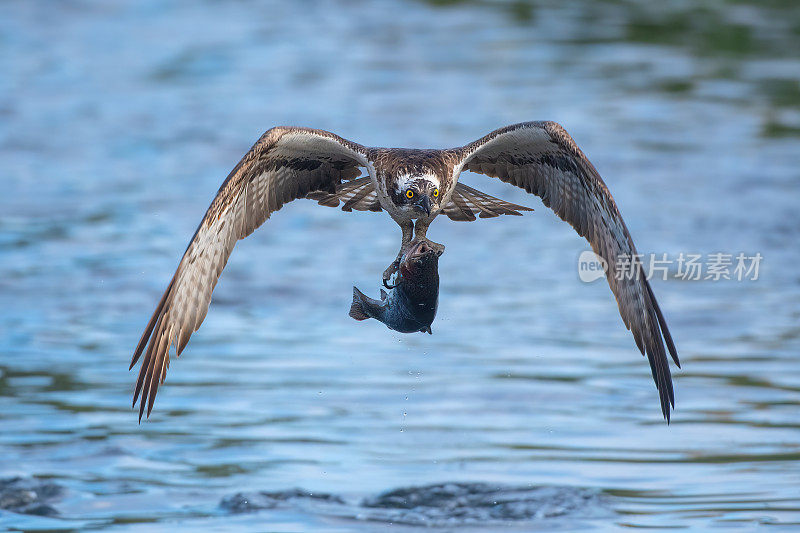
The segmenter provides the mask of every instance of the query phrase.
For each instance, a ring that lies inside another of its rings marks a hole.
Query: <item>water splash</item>
[[[16,513],[43,516],[54,516],[60,513],[50,504],[60,499],[63,495],[63,488],[55,483],[41,481],[36,479],[14,477],[0,480],[0,509],[11,511]]]
[[[293,508],[318,514],[369,521],[432,527],[468,525],[485,525],[509,522],[542,520],[566,517],[580,518],[593,517],[606,513],[607,505],[600,491],[575,487],[537,486],[514,486],[484,483],[443,483],[416,487],[399,488],[357,501],[348,502],[344,497],[325,493],[313,493],[300,489],[276,492],[238,493],[222,500],[220,507],[231,513],[244,513],[270,509]]]

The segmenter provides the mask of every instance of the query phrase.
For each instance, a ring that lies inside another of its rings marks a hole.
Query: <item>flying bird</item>
[[[531,209],[499,199],[458,182],[463,170],[498,178],[537,196],[590,243],[593,250],[607,264],[606,276],[625,326],[632,332],[636,345],[649,362],[665,419],[669,421],[674,395],[667,351],[680,368],[675,344],[638,257],[634,243],[611,194],[598,173],[567,132],[555,121],[517,123],[497,130],[465,146],[449,149],[368,148],[323,130],[298,127],[275,127],[264,133],[227,176],[195,232],[175,272],[144,331],[132,357],[131,369],[144,354],[133,397],[133,406],[139,401],[139,421],[145,411],[150,415],[159,385],[164,381],[172,352],[178,357],[207,314],[213,290],[237,240],[245,238],[286,203],[306,197],[324,206],[341,207],[345,211],[385,211],[402,229],[402,242],[397,258],[383,273],[386,286],[414,240],[425,239],[428,227],[440,213],[459,222],[506,215],[518,215]],[[636,276],[617,276],[617,265],[632,260]]]

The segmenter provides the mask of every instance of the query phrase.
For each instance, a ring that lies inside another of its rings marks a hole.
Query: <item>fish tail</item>
[[[353,289],[353,299],[349,313],[349,316],[357,320],[362,321],[371,317],[365,312],[364,305],[364,301],[365,295],[354,286]]]

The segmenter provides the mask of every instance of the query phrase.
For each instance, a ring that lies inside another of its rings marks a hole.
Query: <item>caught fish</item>
[[[425,332],[432,334],[431,325],[435,317],[438,305],[439,278],[438,273],[438,260],[444,250],[444,246],[425,239],[414,243],[401,259],[395,284],[389,293],[381,289],[381,299],[377,300],[366,296],[353,286],[353,301],[348,315],[359,321],[374,318],[384,323],[388,328],[402,333]]]

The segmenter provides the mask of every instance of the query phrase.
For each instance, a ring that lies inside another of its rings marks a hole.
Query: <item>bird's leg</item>
[[[417,242],[424,239],[430,247],[440,256],[442,255],[445,249],[445,246],[427,239],[426,234],[428,228],[430,224],[430,221],[424,222],[420,218],[416,223],[414,229],[414,237],[413,242]]]
[[[398,271],[400,263],[408,248],[412,240],[414,229],[413,223],[411,221],[400,224],[402,232],[402,241],[400,250],[396,258],[383,273],[382,283],[386,288],[391,290],[394,286],[389,284],[389,281],[394,273]]]

